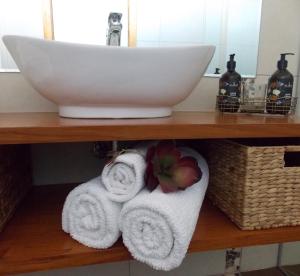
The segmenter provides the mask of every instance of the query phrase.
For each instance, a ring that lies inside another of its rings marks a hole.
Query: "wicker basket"
[[[0,231],[2,230],[5,224],[12,215],[20,201],[26,194],[31,186],[31,166],[30,149],[29,145],[0,145]]]
[[[220,140],[216,140],[206,142],[206,149],[210,166],[210,182],[208,193],[209,198],[223,211],[229,216],[231,220],[244,230],[250,230],[295,225],[300,225],[300,148],[299,141],[288,143],[281,141],[265,140],[242,141]]]

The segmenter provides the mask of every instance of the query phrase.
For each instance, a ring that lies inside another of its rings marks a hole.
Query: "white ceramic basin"
[[[173,47],[133,48],[106,46],[98,46],[59,42],[19,36],[4,36],[3,40],[19,68],[25,77],[38,92],[59,106],[59,114],[64,117],[83,118],[114,118],[161,117],[170,115],[173,106],[186,98],[197,84],[203,75],[214,53],[215,47],[201,45]]]

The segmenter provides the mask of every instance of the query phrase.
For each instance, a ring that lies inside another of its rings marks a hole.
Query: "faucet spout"
[[[121,37],[122,25],[121,21],[122,15],[122,13],[118,13],[112,12],[109,14],[108,21],[107,39],[106,44],[110,46],[120,46],[121,42]]]

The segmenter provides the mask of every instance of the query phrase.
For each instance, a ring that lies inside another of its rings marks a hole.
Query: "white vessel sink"
[[[81,118],[140,118],[169,116],[172,111],[172,107],[186,98],[197,84],[203,75],[214,53],[215,47],[201,45],[173,47],[133,48],[106,46],[99,46],[68,43],[18,36],[4,36],[3,40],[23,75],[39,93],[59,106],[59,114],[64,117]]]

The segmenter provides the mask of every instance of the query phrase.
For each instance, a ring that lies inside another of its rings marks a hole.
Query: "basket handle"
[[[300,146],[287,146],[285,147],[284,156],[284,167],[300,167]]]

